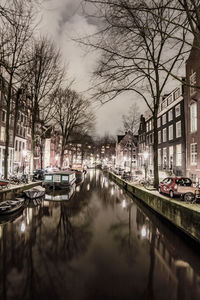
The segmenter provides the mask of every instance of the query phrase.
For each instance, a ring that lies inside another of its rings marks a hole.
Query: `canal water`
[[[125,299],[186,300],[193,300],[200,299],[200,255],[166,225],[136,199],[132,199],[98,170],[90,170],[83,184],[72,188],[69,195],[58,195],[46,194],[45,199],[37,203],[32,203],[20,213],[9,219],[1,219],[0,230],[0,299],[22,300],[27,299],[49,299],[90,300]]]

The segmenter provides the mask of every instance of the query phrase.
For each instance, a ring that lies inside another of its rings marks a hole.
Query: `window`
[[[161,142],[161,131],[158,131],[158,144],[162,143]]]
[[[161,166],[161,149],[158,149],[158,165]]]
[[[190,146],[190,153],[191,165],[196,165],[197,163],[197,143],[192,143]]]
[[[166,124],[166,115],[165,113],[162,117],[162,125]]]
[[[193,132],[197,131],[197,103],[192,103],[190,106],[190,131]]]
[[[152,121],[150,119],[149,124],[149,132],[152,128]]]
[[[176,145],[176,166],[181,166],[182,164],[182,153],[181,144],[177,144],[179,145]]]
[[[174,93],[174,99],[176,100],[181,94],[181,90],[179,87]]]
[[[1,141],[5,142],[5,127],[2,126],[1,129]]]
[[[21,150],[21,141],[19,141],[19,153]]]
[[[172,108],[170,111],[169,109],[168,116],[168,122],[172,120],[173,118],[173,113]]]
[[[170,146],[169,149],[169,169],[172,170],[173,168],[173,146]]]
[[[181,112],[180,104],[178,104],[175,108],[175,117],[176,117],[180,116]]]
[[[163,142],[166,142],[167,140],[167,129],[165,127],[163,130]]]
[[[159,128],[161,125],[161,118],[158,118],[157,121],[157,127]]]
[[[176,122],[176,138],[181,137],[181,121],[177,121],[179,122]]]
[[[167,165],[167,148],[163,148],[163,169],[166,169]]]
[[[173,138],[173,125],[171,125],[170,124],[168,133],[169,135],[169,140],[172,140]]]
[[[166,99],[162,102],[161,106],[161,110],[164,110],[167,106],[167,99]]]
[[[2,117],[1,119],[3,123],[4,122],[6,121],[6,113],[3,109],[1,115]]]
[[[15,146],[15,151],[19,150],[18,149],[18,141],[16,139]]]
[[[169,105],[173,102],[173,98],[171,94],[168,98],[168,105]]]
[[[196,85],[196,72],[193,72],[190,76],[190,86],[191,84],[190,89],[190,95],[192,95],[195,91],[195,87],[191,87],[195,85]]]

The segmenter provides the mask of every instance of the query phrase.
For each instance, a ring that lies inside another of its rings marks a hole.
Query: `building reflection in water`
[[[79,193],[75,192],[71,201],[43,201],[37,207],[27,207],[22,214],[13,217],[12,222],[6,221],[0,225],[0,299],[42,299],[41,293],[45,292],[45,298],[58,299],[70,298],[71,292],[69,287],[81,276],[84,283],[84,278],[76,264],[72,267],[71,262],[81,261],[91,253],[95,238],[104,250],[100,252],[102,256],[109,244],[114,245],[110,252],[117,251],[119,264],[113,268],[119,274],[129,267],[132,280],[128,277],[127,281],[132,284],[128,299],[137,299],[135,289],[141,285],[140,299],[164,299],[177,300],[200,299],[200,264],[198,256],[154,215],[135,200],[134,201],[116,185],[100,172],[92,169],[87,175],[84,184],[79,186]],[[88,259],[88,267],[84,274],[90,273],[89,279],[94,277],[93,270],[94,259],[91,263]],[[105,241],[104,234],[100,230],[108,223],[108,231],[106,236],[110,238]],[[143,278],[142,282],[135,280],[138,278]],[[103,258],[99,259],[101,266]],[[95,254],[97,249],[93,248]]]

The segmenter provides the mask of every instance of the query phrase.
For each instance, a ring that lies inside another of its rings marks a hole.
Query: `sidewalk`
[[[110,172],[109,177],[133,196],[146,205],[152,210],[157,213],[160,217],[165,219],[178,229],[184,236],[189,238],[200,246],[200,204],[192,204],[181,201],[179,198],[172,199],[166,196],[162,195],[157,191],[150,191],[146,189],[142,186],[138,184],[129,183],[125,181],[118,176]]]

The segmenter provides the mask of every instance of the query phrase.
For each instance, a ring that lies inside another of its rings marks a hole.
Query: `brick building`
[[[200,183],[200,118],[197,116],[200,116],[200,90],[194,87],[196,86],[200,86],[200,62],[199,57],[200,51],[197,45],[196,49],[194,41],[194,45],[192,49],[189,57],[186,63],[186,83],[192,86],[186,86],[185,91],[185,117],[187,121],[186,128],[186,135],[187,145],[186,143],[187,151],[187,175],[195,182]]]
[[[123,135],[119,135],[117,136],[116,149],[116,161],[115,163],[117,167],[120,167],[125,169],[130,172],[131,166],[132,163],[132,169],[137,169],[138,163],[138,137],[137,135],[132,136],[130,133],[127,132]]]
[[[168,95],[162,98],[159,109],[157,121],[158,135],[158,163],[160,174],[164,176],[169,172],[175,175],[180,176],[185,175],[186,171],[186,143],[185,124],[184,101],[184,94],[183,87],[184,86],[180,85]],[[154,140],[153,127],[153,120],[151,116],[147,116],[145,119],[142,114],[140,122],[139,135],[139,166],[144,166],[144,160],[143,155],[145,151],[148,153],[148,168],[151,173],[153,172],[153,144]]]

